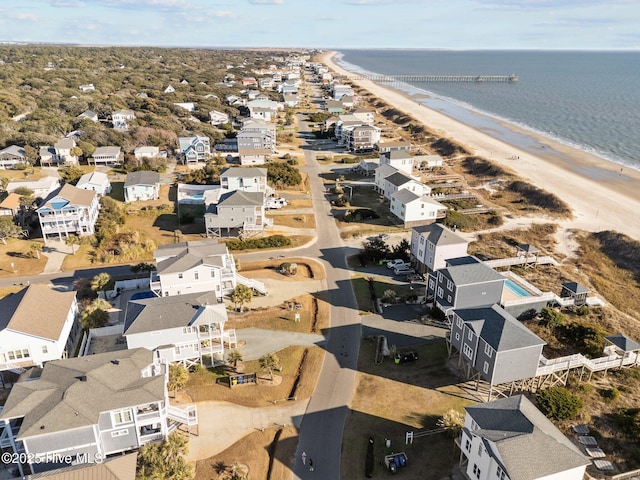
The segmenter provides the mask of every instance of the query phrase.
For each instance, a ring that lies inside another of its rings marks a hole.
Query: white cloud
[[[263,5],[280,5],[284,4],[284,0],[250,0],[251,5],[252,4]]]

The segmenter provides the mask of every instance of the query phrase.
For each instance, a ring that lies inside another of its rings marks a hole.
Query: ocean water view
[[[532,137],[515,133],[501,124],[506,122],[594,154],[613,162],[640,170],[640,51],[469,51],[416,50],[341,50],[334,60],[351,72],[391,75],[430,74],[447,75],[519,75],[518,83],[499,83],[415,82],[411,84],[395,82],[393,86],[412,94],[424,94],[415,97],[416,101],[458,120],[485,131],[509,143],[528,150],[541,148],[540,144]]]

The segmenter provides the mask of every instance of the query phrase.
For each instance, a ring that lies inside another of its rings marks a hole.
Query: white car
[[[390,261],[386,263],[387,268],[392,269],[398,268],[402,266],[409,265],[404,260],[400,259],[395,259]]]
[[[399,268],[394,269],[394,275],[399,276],[408,276],[414,274],[415,274],[415,270],[412,268],[408,266],[404,266]]]

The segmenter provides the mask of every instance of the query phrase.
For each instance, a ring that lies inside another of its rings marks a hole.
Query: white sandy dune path
[[[410,115],[433,131],[464,145],[476,155],[492,160],[511,170],[524,179],[564,200],[574,211],[574,220],[562,223],[564,228],[577,228],[590,231],[615,230],[640,240],[640,224],[637,220],[640,209],[640,172],[626,168],[621,172],[619,166],[584,152],[544,139],[538,139],[566,158],[574,165],[579,165],[585,169],[604,172],[601,181],[573,172],[554,163],[552,156],[538,156],[516,148],[485,133],[420,104],[401,93],[366,80],[353,81],[389,104]],[[331,62],[332,52],[327,52],[321,61],[338,73],[346,76],[350,73]],[[513,160],[514,155],[520,159]]]

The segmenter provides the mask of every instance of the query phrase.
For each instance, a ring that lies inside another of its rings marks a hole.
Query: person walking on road
[[[306,458],[307,456],[306,452],[303,451],[301,455],[301,457],[303,465],[306,465]]]
[[[313,462],[311,458],[309,458],[309,461],[310,471],[314,471],[314,469]]]

